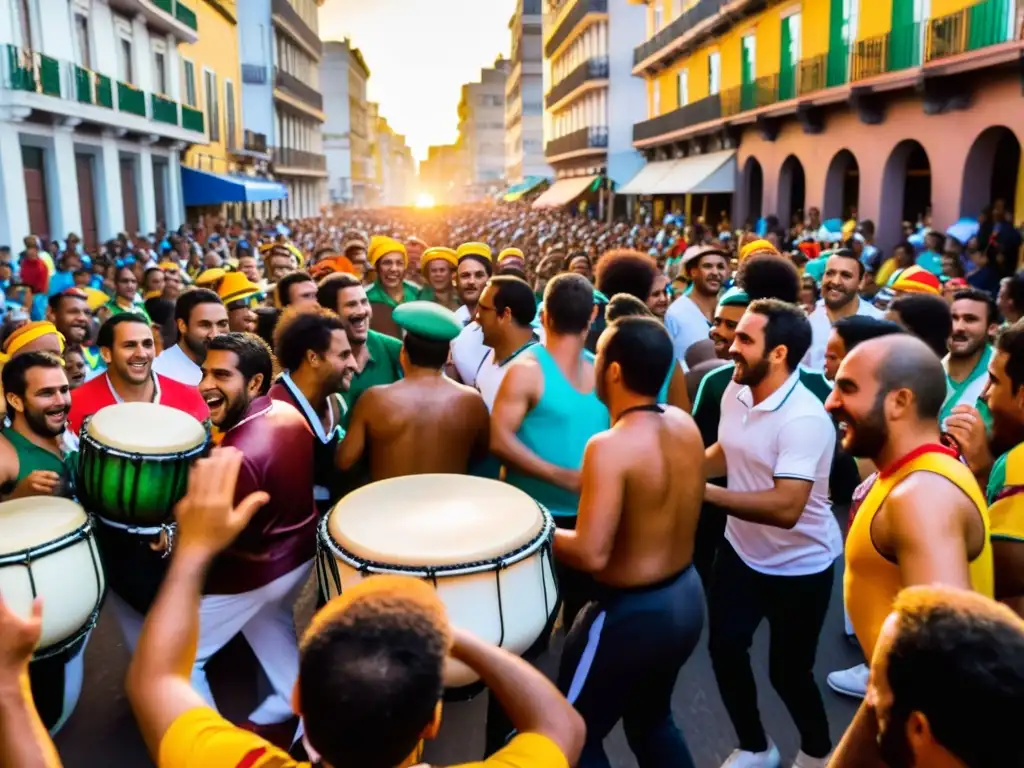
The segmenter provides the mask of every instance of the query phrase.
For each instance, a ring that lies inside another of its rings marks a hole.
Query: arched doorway
[[[1021,145],[1013,131],[1003,126],[993,126],[982,131],[972,145],[965,160],[960,207],[961,216],[973,218],[978,216],[984,208],[997,200],[1003,200],[1008,211],[1015,211],[1017,182],[1021,155]]]
[[[845,221],[851,218],[856,218],[859,199],[859,167],[855,156],[848,149],[843,149],[834,156],[827,171],[822,214],[824,220],[838,218]]]
[[[782,226],[788,230],[791,223],[791,219],[794,214],[804,215],[805,190],[806,186],[804,169],[799,159],[794,155],[790,155],[783,161],[779,175],[779,186],[777,200],[777,215]]]
[[[762,166],[756,158],[750,156],[744,165],[743,176],[743,207],[742,212],[744,219],[755,225],[762,215],[763,187],[764,183]],[[736,223],[743,224],[742,220]]]
[[[917,141],[909,139],[899,142],[894,148],[884,166],[879,223],[879,244],[884,250],[890,248],[902,238],[902,223],[907,222],[916,227],[918,220],[929,212],[931,201],[931,186],[930,161],[922,145]]]

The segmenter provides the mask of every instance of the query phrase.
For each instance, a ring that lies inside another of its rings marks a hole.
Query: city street
[[[138,734],[122,688],[128,658],[114,615],[106,610],[87,650],[86,681],[77,710],[56,741],[66,768],[141,768],[151,765]],[[706,635],[679,677],[673,706],[699,768],[717,768],[735,745],[735,737],[718,694],[706,646]],[[859,654],[843,637],[841,574],[837,571],[828,619],[821,640],[816,668],[830,720],[833,739],[837,742],[855,712],[857,702],[833,693],[824,684],[826,673],[859,662]],[[439,743],[426,754],[427,759],[442,765],[479,758],[482,748],[485,699],[482,695],[469,704],[448,705]],[[791,761],[799,747],[797,733],[782,704],[767,680],[767,624],[757,634],[752,652],[765,727],[779,747],[785,760]],[[253,680],[246,645],[237,643],[211,663],[211,680],[223,682],[225,678]],[[228,717],[243,718],[255,697],[255,690],[215,685],[215,691]],[[620,728],[616,729],[607,743],[614,768],[636,768]],[[312,610],[312,583],[301,599],[298,614],[304,626]],[[556,661],[553,653],[545,667],[552,671]],[[232,666],[245,669],[232,676]]]

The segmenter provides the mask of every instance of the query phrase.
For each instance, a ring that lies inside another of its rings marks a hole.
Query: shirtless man
[[[894,598],[902,588],[920,584],[940,583],[993,596],[993,563],[985,498],[969,468],[958,459],[957,452],[940,443],[939,413],[947,392],[942,364],[924,342],[909,335],[894,335],[860,343],[842,362],[836,376],[835,388],[825,405],[844,430],[843,448],[852,455],[871,459],[881,470],[867,489],[860,488],[854,497],[855,513],[847,538],[844,589],[846,607],[866,659],[871,657]],[[859,710],[830,764],[834,768],[881,765],[877,741],[877,724],[867,701]]]
[[[394,384],[368,388],[356,404],[344,439],[339,447],[336,459],[337,466],[344,472],[354,466],[364,453],[369,453],[370,481],[408,475],[434,473],[466,474],[473,460],[486,458],[489,441],[489,415],[480,393],[469,387],[452,381],[442,374],[448,357],[450,342],[461,332],[462,326],[451,311],[432,302],[415,301],[396,307],[392,316],[396,324],[406,332],[401,353],[404,378]]]
[[[675,362],[671,338],[655,318],[623,317],[606,328],[597,344],[597,393],[611,414],[612,427],[590,438],[583,458],[581,491],[576,530],[557,529],[554,547],[556,557],[594,577],[594,600],[587,605],[567,637],[558,677],[558,685],[587,723],[587,737],[579,767],[609,765],[601,743],[620,718],[640,768],[687,768],[695,763],[672,716],[670,700],[678,672],[697,644],[704,620],[704,597],[700,579],[692,563],[695,533],[703,494],[702,474],[670,471],[699,457],[704,446],[694,421],[681,409],[656,404],[658,393]]]

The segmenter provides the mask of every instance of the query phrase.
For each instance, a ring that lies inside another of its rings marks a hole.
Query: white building
[[[370,72],[360,51],[347,39],[342,42],[325,42],[320,67],[320,81],[332,85],[324,94],[324,110],[326,117],[323,136],[328,176],[327,186],[329,200],[333,203],[365,205],[367,180],[373,176],[368,127],[366,88]]]
[[[555,169],[557,181],[536,202],[541,205],[561,205],[571,201],[587,190],[598,177],[606,177],[620,185],[631,179],[643,164],[643,158],[632,146],[632,121],[646,113],[646,83],[632,76],[632,49],[646,37],[646,7],[627,0],[547,0],[544,21],[544,77],[548,89],[545,95],[545,159]]]
[[[320,65],[322,46],[318,33],[318,8],[325,0],[243,0],[238,19],[243,82],[243,125],[245,129],[266,135],[271,144],[271,169],[276,180],[285,184],[289,198],[273,203],[274,212],[289,218],[316,216],[327,201],[326,180],[328,175],[326,158],[323,152],[323,125],[326,118],[320,84]]]
[[[463,85],[458,112],[459,121],[458,130],[459,134],[458,145],[466,153],[469,175],[467,194],[470,200],[481,199],[495,192],[502,186],[505,175],[505,85],[509,61],[499,58],[493,68],[482,69],[480,81]]]
[[[61,239],[71,232],[81,234],[87,249],[120,233],[151,233],[160,221],[173,229],[184,223],[179,156],[187,145],[207,142],[203,112],[183,106],[186,86],[176,45],[198,40],[196,17],[188,3],[175,0],[7,0],[0,5],[0,201],[0,243],[20,250],[22,239],[29,234]]]
[[[511,33],[511,52],[510,67],[505,86],[505,172],[507,183],[511,185],[521,184],[527,177],[549,177],[553,174],[544,157],[543,136],[544,115],[542,9],[542,0],[519,0],[509,26]]]

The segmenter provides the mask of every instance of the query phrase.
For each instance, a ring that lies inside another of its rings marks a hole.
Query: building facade
[[[380,192],[378,204],[387,207],[399,207],[412,205],[415,193],[416,172],[411,150],[407,145],[405,136],[396,133],[388,123],[387,118],[378,116],[375,134],[379,157],[380,179]]]
[[[521,184],[527,177],[550,177],[551,171],[544,158],[543,139],[544,112],[543,95],[543,59],[542,0],[520,0],[509,24],[511,36],[511,56],[505,86],[505,178],[509,185]]]
[[[545,140],[545,157],[559,179],[606,176],[616,183],[627,181],[642,164],[642,158],[632,147],[632,124],[644,108],[644,84],[632,76],[631,49],[645,36],[645,12],[627,0],[547,0],[544,18]],[[548,201],[553,201],[574,186],[557,184],[545,194]]]
[[[700,0],[683,5],[662,0],[647,2],[650,38],[634,51],[635,73],[648,81],[648,119],[634,126],[635,145],[653,162],[674,160],[677,170],[690,162],[733,156],[733,220],[740,224],[773,213],[785,224],[815,206],[825,219],[855,217],[875,222],[879,246],[889,248],[901,238],[903,222],[924,222],[943,229],[963,217],[975,217],[987,204],[1001,198],[1019,221],[1024,213],[1020,143],[1024,136],[1024,113],[1019,72],[1021,15],[1013,0],[946,0],[924,3],[902,0],[882,4],[813,0],[764,7],[764,3]],[[684,178],[664,191],[676,193],[693,182]],[[650,172],[646,188],[658,186]]]
[[[323,149],[323,125],[326,118],[320,86],[320,64],[323,47],[318,35],[318,8],[325,0],[245,0],[245,11],[239,18],[239,39],[242,53],[243,123],[245,129],[268,138],[273,176],[287,187],[288,198],[272,203],[272,212],[291,219],[318,215],[327,198],[327,164]]]
[[[481,69],[480,81],[463,85],[458,111],[458,146],[465,152],[468,172],[466,200],[479,200],[498,191],[505,177],[506,80],[509,61],[499,58],[492,68]]]
[[[361,52],[347,39],[341,42],[325,42],[320,69],[320,82],[333,84],[324,92],[324,110],[326,117],[324,128],[324,153],[327,159],[328,183],[328,197],[332,203],[358,206],[365,205],[366,182],[368,175],[367,165],[370,159],[367,114],[366,86],[370,73]]]
[[[428,157],[419,164],[418,184],[421,191],[432,196],[438,205],[453,205],[463,202],[469,176],[465,152],[461,150],[457,144],[437,145],[428,148]]]
[[[191,107],[178,44],[194,44],[201,38],[194,0],[10,0],[0,6],[0,208],[0,243],[18,248],[27,234],[60,239],[72,232],[79,234],[88,250],[122,232],[133,235],[153,232],[159,222],[173,229],[185,223],[179,154],[192,144],[207,144],[207,127],[202,107]]]

